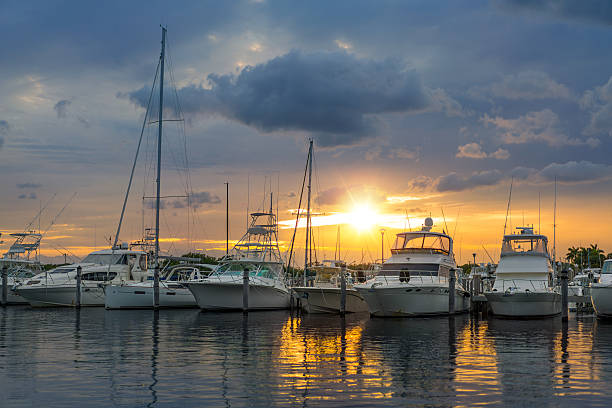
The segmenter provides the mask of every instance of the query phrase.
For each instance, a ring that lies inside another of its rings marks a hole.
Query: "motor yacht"
[[[591,301],[597,317],[604,318],[608,318],[612,317],[612,259],[606,259],[604,262],[598,283],[591,283],[590,288]]]
[[[285,281],[284,265],[280,255],[277,239],[277,230],[276,217],[270,208],[270,212],[258,212],[250,214],[251,220],[245,234],[226,256],[222,258],[218,267],[208,278],[187,281],[185,284],[193,294],[199,307],[205,310],[238,310],[243,308],[243,272],[247,271],[249,279],[248,310],[268,310],[289,308],[290,302],[290,291]]]
[[[432,231],[433,223],[432,218],[427,218],[424,225],[420,231],[412,231],[399,233],[391,250],[392,256],[384,262],[378,275],[364,283],[354,285],[355,289],[360,293],[367,303],[371,315],[382,317],[443,315],[449,313],[449,276],[456,273],[456,264],[453,252],[453,240],[448,234]],[[470,306],[469,294],[456,279],[454,313],[468,312]]]
[[[534,233],[533,227],[517,227],[518,233],[504,236],[502,246],[499,263],[496,269],[496,279],[492,290],[484,292],[493,314],[508,317],[524,318],[554,316],[561,313],[561,296],[558,290],[553,285],[553,270],[550,257],[547,248],[548,241],[546,236]]]
[[[0,260],[0,269],[7,269],[7,304],[28,304],[27,300],[20,296],[12,289],[42,271],[42,267],[36,255],[39,248],[42,235],[33,231],[29,231],[21,233],[14,233],[8,234],[16,240],[10,247]]]
[[[342,270],[344,269],[346,287],[345,308],[345,312],[349,313],[360,312],[368,312],[367,304],[360,293],[353,286],[356,279],[357,273],[349,269],[345,269],[342,261],[328,260],[323,260],[321,265],[310,266],[309,271],[315,271],[315,278],[312,286],[301,286],[292,288],[297,294],[300,299],[302,310],[308,313],[340,313],[341,304],[341,284]]]
[[[81,262],[63,266],[38,274],[15,288],[18,295],[26,299],[32,307],[61,306],[74,306],[76,302],[76,286],[77,268],[81,266],[81,306],[104,306],[105,300],[103,286],[110,283],[120,283],[124,281],[145,281],[150,275],[148,268],[148,256],[146,252],[128,249],[128,244],[122,244],[119,248],[102,250],[93,252],[86,256]]]
[[[187,281],[203,279],[213,271],[216,265],[188,264],[179,264],[162,273],[159,285],[159,308],[183,308],[198,307],[195,299],[190,290],[183,283]],[[150,276],[147,281],[134,283],[127,282],[119,284],[110,284],[105,287],[105,309],[149,309],[154,307],[154,295],[153,280]]]

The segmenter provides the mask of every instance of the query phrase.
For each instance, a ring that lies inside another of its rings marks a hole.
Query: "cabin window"
[[[84,259],[83,259],[82,263],[91,263],[104,265],[115,264],[127,264],[127,256],[124,254],[90,254]]]
[[[139,266],[141,270],[146,271],[148,267],[147,262],[147,255],[145,254],[141,254],[139,260]]]
[[[525,254],[548,255],[547,250],[547,241],[542,237],[534,236],[536,237],[511,237],[505,239],[502,245],[502,253],[511,254]]]
[[[400,276],[400,278],[408,278],[412,276],[438,276],[439,264],[412,264],[404,263],[406,264],[398,263],[388,263],[383,265],[382,269],[379,275],[386,276]]]
[[[72,272],[76,270],[76,268],[60,268],[58,269],[53,270],[47,273],[51,274],[64,274]]]
[[[117,276],[117,272],[88,272],[90,273],[86,273],[82,274],[82,280],[93,281],[108,281],[112,280]]]
[[[397,235],[394,245],[391,249],[396,250],[402,250],[403,252],[422,253],[434,253],[449,254],[450,250],[450,238],[447,236],[434,234],[420,233],[405,233]]]
[[[604,262],[604,263],[601,274],[612,274],[612,262]]]

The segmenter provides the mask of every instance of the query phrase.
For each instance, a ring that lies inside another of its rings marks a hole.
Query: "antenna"
[[[510,208],[512,192],[513,182],[513,177],[512,177],[510,186],[509,195],[507,206],[506,218],[505,219],[503,235],[506,235],[506,230],[507,226],[508,216]]]
[[[541,193],[539,190],[538,199],[538,233],[541,234]]]
[[[445,227],[446,233],[449,234],[449,232],[446,222],[444,213],[443,208],[444,207],[441,207],[442,215],[443,215],[443,219]]]

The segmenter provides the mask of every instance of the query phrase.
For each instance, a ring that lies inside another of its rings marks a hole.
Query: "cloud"
[[[598,164],[587,161],[570,161],[562,164],[556,163],[549,164],[537,173],[538,177],[545,181],[554,181],[556,179],[560,182],[572,183],[590,181],[598,181],[604,178],[609,178],[612,174],[612,167],[604,164]]]
[[[20,194],[18,197],[18,199],[37,199],[37,196],[35,192],[31,192],[33,193],[25,194]]]
[[[321,205],[331,205],[340,203],[344,199],[348,196],[347,188],[333,187],[326,190],[321,191],[317,197],[317,202]]]
[[[476,159],[493,158],[503,160],[508,159],[510,156],[508,151],[502,148],[500,148],[494,152],[489,154],[483,151],[481,147],[478,143],[474,142],[459,146],[455,157],[462,158],[469,158]]]
[[[382,158],[389,159],[414,160],[418,162],[419,160],[420,150],[418,149],[412,150],[400,147],[387,148],[383,152],[383,148],[377,146],[377,147],[372,148],[365,152],[365,159],[369,161],[384,159]]]
[[[4,138],[8,133],[10,128],[9,123],[5,120],[0,120],[0,150],[1,150],[4,144]]]
[[[514,8],[520,10],[527,10],[539,12],[570,20],[581,20],[594,22],[607,25],[612,25],[612,3],[608,0],[511,0],[498,0],[498,4],[508,8]]]
[[[583,110],[589,111],[591,116],[589,123],[582,133],[588,135],[607,134],[612,137],[612,76],[607,83],[601,86],[595,87],[594,89],[585,91],[579,102],[580,106]]]
[[[482,186],[488,186],[496,184],[503,179],[502,173],[498,170],[487,170],[479,172],[475,172],[468,176],[463,176],[453,172],[440,177],[436,180],[436,189],[440,192],[445,192],[449,191],[453,192],[467,190]]]
[[[65,100],[65,99],[57,102],[54,106],[54,110],[56,111],[58,119],[59,118],[66,118],[68,107],[73,103],[69,100]]]
[[[20,183],[16,184],[16,187],[20,189],[37,189],[41,187],[42,187],[42,185],[37,183],[25,182],[27,183]]]
[[[418,75],[396,59],[375,60],[360,58],[346,52],[321,52],[309,54],[298,51],[293,51],[258,65],[244,67],[238,75],[230,74],[224,75],[212,74],[208,76],[208,88],[201,85],[189,85],[178,90],[183,112],[198,114],[217,114],[229,119],[255,128],[263,132],[288,131],[305,131],[314,136],[321,147],[330,147],[356,144],[366,138],[375,136],[380,122],[375,115],[387,113],[424,111],[432,106],[432,95],[423,85]],[[149,90],[143,89],[117,96],[126,96],[138,106],[145,107]]]
[[[218,196],[206,191],[200,192],[195,192],[190,195],[189,202],[187,197],[182,198],[167,202],[163,201],[164,200],[160,201],[160,209],[172,208],[177,209],[187,208],[188,204],[194,209],[200,208],[203,204],[217,204],[221,203],[221,199]],[[147,207],[151,209],[155,209],[156,203],[154,199],[147,202]]]
[[[567,99],[571,98],[571,92],[566,86],[557,82],[544,72],[534,71],[524,71],[514,75],[506,75],[502,77],[501,81],[487,86],[476,86],[469,89],[467,93],[476,98],[489,98],[493,97],[514,100],[560,99]]]
[[[558,115],[549,109],[545,109],[541,111],[530,112],[515,119],[507,119],[499,116],[495,117],[490,117],[486,114],[480,119],[485,125],[492,124],[499,130],[502,141],[507,144],[521,144],[533,142],[542,142],[554,147],[588,145],[586,146],[595,147],[599,144],[599,140],[595,138],[582,139],[572,138],[566,135],[560,127],[560,123]]]

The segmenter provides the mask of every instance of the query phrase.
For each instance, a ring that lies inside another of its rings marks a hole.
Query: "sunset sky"
[[[161,24],[167,26],[171,73],[166,75],[166,118],[176,118],[176,94],[184,116],[184,140],[181,122],[167,123],[163,149],[162,194],[165,198],[161,224],[162,250],[178,255],[193,249],[220,256],[225,247],[225,181],[230,187],[230,240],[239,239],[245,229],[246,211],[270,206],[263,192],[273,190],[281,222],[280,239],[283,249],[291,238],[310,138],[316,142],[313,187],[314,233],[320,259],[333,258],[339,224],[342,258],[352,263],[380,259],[382,227],[385,231],[385,256],[396,232],[421,226],[426,215],[434,217],[436,231],[444,229],[454,236],[457,261],[464,264],[476,253],[478,261],[498,260],[511,179],[514,179],[509,227],[531,224],[549,236],[552,248],[554,183],[557,178],[557,254],[564,255],[568,246],[595,243],[612,253],[610,200],[612,196],[612,4],[608,1],[519,0],[447,1],[241,1],[163,2],[4,1],[0,7],[0,35],[4,40],[0,81],[0,227],[3,253],[12,241],[6,234],[22,231],[50,199],[41,219],[42,255],[55,260],[65,251],[80,257],[107,246],[115,232],[160,51]],[[132,241],[142,237],[142,225],[152,226],[151,200],[141,198],[152,194],[155,124],[148,126],[120,241]],[[304,228],[299,229],[296,247],[303,248]],[[191,213],[181,196],[191,191]],[[185,162],[189,167],[190,183],[186,182]],[[51,226],[53,218],[70,202]]]

